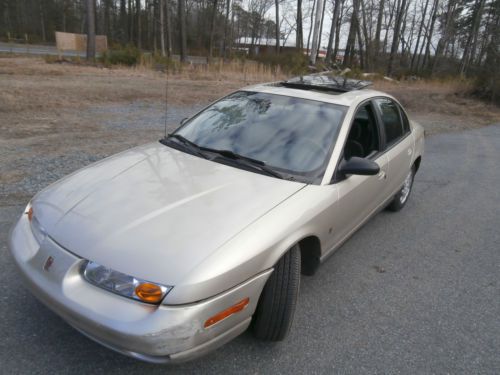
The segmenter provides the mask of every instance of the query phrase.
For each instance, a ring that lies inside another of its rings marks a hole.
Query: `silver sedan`
[[[408,202],[414,177],[420,165],[424,147],[424,133],[422,127],[409,119],[401,104],[389,95],[360,87],[360,83],[326,76],[307,76],[298,79],[249,87],[222,98],[186,121],[173,133],[160,140],[110,157],[76,172],[46,188],[32,199],[10,233],[9,247],[16,264],[33,294],[83,334],[112,349],[133,357],[156,363],[179,362],[197,357],[229,341],[251,327],[257,338],[269,341],[283,340],[291,328],[301,274],[309,275],[368,219],[382,209],[399,210]]]

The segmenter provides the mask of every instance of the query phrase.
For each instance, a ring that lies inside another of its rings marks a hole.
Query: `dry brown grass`
[[[374,83],[375,89],[389,93],[398,99],[416,120],[422,123],[426,128],[428,134],[432,134],[447,131],[468,129],[500,122],[500,108],[491,104],[471,98],[467,95],[471,90],[470,83],[461,81],[430,81],[426,80],[398,82],[379,80]]]
[[[65,122],[73,122],[74,111],[98,105],[144,101],[160,102],[164,100],[166,75],[144,66],[136,68],[108,68],[65,63],[47,63],[41,58],[16,57],[0,59],[0,132],[3,137],[23,137],[33,133],[49,133]],[[424,124],[430,133],[473,127],[500,121],[500,109],[466,97],[463,93],[467,88],[456,82],[434,82],[422,81],[397,83],[377,80],[375,88],[392,94],[399,99],[416,119]],[[206,104],[238,88],[253,83],[283,79],[285,75],[257,63],[236,61],[230,64],[215,63],[208,66],[189,66],[169,76],[169,102],[173,105],[186,106]]]

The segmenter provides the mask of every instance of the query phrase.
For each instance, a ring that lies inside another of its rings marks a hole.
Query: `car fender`
[[[326,186],[309,185],[303,189],[250,225],[210,255],[193,269],[167,296],[164,301],[165,304],[180,304],[189,303],[211,297],[241,283],[257,274],[273,267],[283,255],[293,246],[305,238],[313,236],[319,240],[321,246],[329,231],[329,223],[324,213],[325,205],[335,204],[338,199],[337,189],[334,185]]]

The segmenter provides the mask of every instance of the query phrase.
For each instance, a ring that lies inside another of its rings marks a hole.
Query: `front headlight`
[[[154,283],[133,277],[100,265],[91,261],[87,261],[83,266],[83,275],[86,280],[93,284],[116,294],[148,303],[159,304],[165,296],[172,288],[171,286],[165,286]]]

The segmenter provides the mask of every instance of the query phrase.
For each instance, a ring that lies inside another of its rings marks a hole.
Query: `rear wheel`
[[[401,188],[395,196],[392,201],[387,208],[391,211],[395,212],[400,210],[404,207],[408,200],[411,192],[412,187],[415,174],[415,166],[412,167],[406,178]]]
[[[284,339],[288,333],[292,323],[297,301],[300,281],[300,263],[301,259],[299,245],[295,245],[278,261],[262,292],[253,320],[253,331],[255,336],[260,339],[268,341],[280,341]]]

